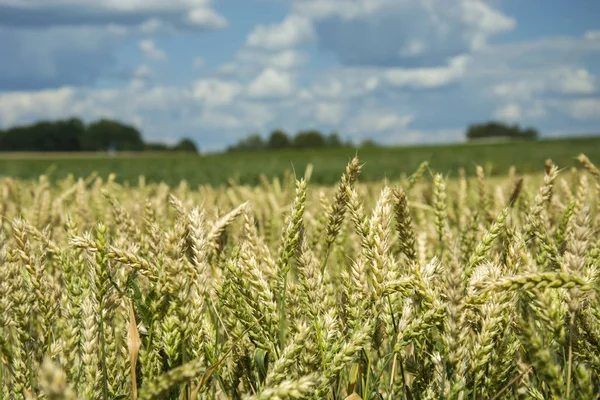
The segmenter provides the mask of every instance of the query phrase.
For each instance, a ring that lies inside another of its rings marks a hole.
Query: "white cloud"
[[[512,18],[505,15],[500,11],[494,9],[488,4],[478,0],[464,0],[460,2],[462,14],[462,21],[469,27],[467,35],[470,42],[470,46],[472,50],[478,50],[485,47],[489,36],[511,31],[516,27],[516,21]]]
[[[366,135],[371,133],[388,132],[392,132],[405,129],[414,119],[414,115],[402,115],[392,112],[388,112],[367,110],[360,113],[356,116],[350,118],[350,120],[346,127],[346,131],[351,134]]]
[[[600,98],[582,98],[584,99],[579,99],[567,101],[563,103],[569,115],[573,118],[577,120],[587,120],[600,121]]]
[[[513,123],[517,123],[525,121],[538,120],[547,116],[547,110],[543,102],[538,100],[530,103],[523,103],[511,102],[503,105],[496,109],[493,116],[494,118]]]
[[[155,85],[136,90],[127,88],[121,89],[91,90],[92,89],[82,90],[79,95],[83,104],[89,109],[93,109],[98,105],[111,108],[118,114],[125,116],[126,120],[131,115],[142,112],[154,115],[166,114],[171,113],[176,114],[179,110],[179,108],[192,103],[193,99],[188,88],[184,87],[166,86]],[[80,113],[87,114],[86,108],[82,108]]]
[[[211,128],[228,129],[238,129],[244,127],[244,122],[239,118],[235,116],[225,112],[211,110],[203,112],[200,119],[203,125]]]
[[[525,112],[525,114],[526,118],[533,119],[538,119],[545,118],[548,114],[547,108],[543,101],[536,101],[528,107]]]
[[[512,80],[503,81],[492,86],[492,91],[495,96],[506,99],[525,101],[546,96],[569,95],[583,95],[595,93],[596,89],[596,78],[584,68],[563,67],[559,65],[557,66],[540,66],[539,70],[520,72],[517,69],[511,72],[507,71],[506,75],[511,76]]]
[[[449,20],[453,23],[460,22],[477,34],[484,34],[484,38],[473,38],[476,43],[490,35],[511,31],[517,25],[514,19],[503,14],[500,10],[493,8],[490,4],[480,0],[452,0],[452,5],[446,0],[433,0],[417,3],[407,0],[296,0],[293,4],[293,15],[298,15],[315,20],[323,20],[337,18],[344,21],[363,20],[386,13],[406,12],[412,14],[418,14],[423,17],[424,13],[427,18],[421,18],[439,24],[442,30],[446,29],[445,20]]]
[[[309,89],[300,89],[297,95],[298,100],[303,101],[312,101],[314,100],[314,96]]]
[[[96,77],[114,65],[115,59],[111,51],[123,39],[118,35],[99,27],[82,26],[72,27],[52,27],[45,30],[41,33],[37,30],[24,30],[8,27],[4,27],[0,25],[0,37],[11,40],[0,40],[0,90],[28,90],[32,88],[42,89],[65,85],[79,85],[93,83]]]
[[[142,129],[144,124],[143,119],[143,118],[138,115],[134,115],[132,118],[132,125],[138,129]]]
[[[405,45],[400,49],[399,54],[402,57],[415,57],[423,55],[426,51],[426,46],[424,42],[418,39],[415,39]]]
[[[231,78],[244,81],[255,78],[259,73],[263,72],[267,69],[271,69],[281,71],[287,71],[298,70],[308,63],[309,59],[307,54],[300,51],[289,49],[276,52],[271,52],[259,49],[243,48],[237,52],[233,61],[224,64],[218,67],[217,74]]]
[[[322,74],[312,82],[307,93],[312,98],[320,99],[329,101],[333,100],[350,102],[366,98],[373,95],[375,90],[389,87],[382,77],[385,70],[380,69],[354,68],[338,67],[330,70]]]
[[[499,83],[493,86],[492,91],[498,97],[516,100],[529,100],[544,90],[545,88],[544,82],[537,80],[528,80],[525,79],[516,81]]]
[[[596,89],[595,84],[596,80],[595,77],[583,68],[575,69],[570,69],[562,72],[562,76],[558,83],[559,89],[562,93],[569,94],[589,94],[594,93]]]
[[[247,37],[246,43],[249,47],[260,48],[268,50],[280,50],[290,48],[310,41],[315,38],[315,32],[312,23],[309,19],[300,16],[290,15],[282,22],[278,24],[266,25],[258,25]]]
[[[461,55],[453,58],[449,61],[447,66],[426,68],[388,68],[384,74],[385,79],[392,85],[398,87],[429,88],[439,87],[449,84],[458,80],[464,76],[469,60],[469,56]]]
[[[380,84],[380,79],[377,77],[368,77],[364,84],[365,89],[370,92],[371,91],[375,90]]]
[[[263,66],[254,64],[249,62],[243,62],[236,60],[237,61],[228,62],[219,66],[216,71],[217,75],[231,79],[241,80],[240,81],[254,78],[260,70],[264,68]]]
[[[312,88],[312,93],[317,96],[321,98],[327,98],[336,99],[341,98],[345,87],[347,88],[351,83],[347,81],[348,86],[345,85],[340,79],[336,78],[331,78],[330,80],[323,82],[319,82],[314,84]]]
[[[30,92],[22,91],[16,92],[0,93],[0,124],[4,126],[10,126],[16,123],[24,117],[30,116],[41,115],[47,118],[58,118],[63,116],[70,111],[70,106],[73,102],[75,95],[75,90],[69,86],[63,88]]]
[[[195,26],[198,26],[206,28],[217,29],[224,28],[228,26],[227,20],[222,16],[217,13],[213,10],[209,8],[195,8],[188,12],[186,18],[187,22]]]
[[[142,65],[135,67],[132,74],[134,78],[146,79],[152,77],[153,73],[151,68],[147,65],[143,64]]]
[[[68,85],[93,85],[103,78],[113,80],[117,74],[124,75],[119,64],[121,58],[116,51],[126,40],[142,36],[171,33],[183,30],[199,30],[214,29],[225,26],[225,19],[214,11],[211,0],[107,0],[97,1],[69,0],[30,0],[24,1],[0,0],[0,37],[8,39],[0,41],[0,90],[43,89]],[[146,55],[154,59],[165,59],[164,51],[150,41],[140,43]]]
[[[147,80],[145,79],[137,78],[133,77],[129,82],[127,87],[134,90],[140,90],[146,87],[147,87]]]
[[[140,32],[146,34],[153,34],[159,31],[164,28],[164,23],[159,19],[155,17],[152,17],[140,24],[139,27]]]
[[[152,70],[148,65],[143,64],[134,68],[131,73],[131,77],[128,86],[133,89],[141,89],[147,86],[148,81],[153,78],[154,74]]]
[[[584,37],[585,39],[590,40],[600,40],[600,30],[590,30],[586,32],[585,31]]]
[[[543,37],[530,40],[515,41],[507,43],[490,45],[477,53],[477,67],[483,71],[508,73],[513,72],[521,72],[525,70],[536,71],[546,70],[550,67],[555,68],[584,64],[589,61],[591,56],[596,56],[600,54],[600,40],[588,40],[582,37],[554,36],[552,37]]]
[[[271,104],[263,104],[255,102],[241,102],[236,108],[243,117],[245,125],[245,129],[265,131],[268,124],[272,122],[275,119],[274,108]]]
[[[373,14],[398,3],[406,3],[406,1],[384,0],[296,0],[293,4],[293,10],[296,14],[315,19],[324,19],[336,17],[345,20],[350,20],[362,18]]]
[[[128,36],[147,35],[155,35],[161,33],[171,34],[176,31],[175,27],[156,17],[152,17],[135,24],[124,24],[121,22],[112,22],[108,21],[105,25],[91,23],[87,25],[80,25],[82,26],[102,28],[105,32],[123,39]],[[70,29],[75,27],[68,25],[55,24],[50,26],[50,30],[58,27]]]
[[[510,103],[501,107],[494,112],[494,117],[500,119],[510,121],[519,121],[522,117],[522,111],[520,105],[516,103]]]
[[[77,0],[30,0],[26,1],[0,0],[0,5],[8,10],[7,15],[13,18],[12,22],[4,19],[0,14],[0,24],[5,23],[15,24],[22,22],[23,26],[96,25],[105,25],[117,20],[128,26],[137,26],[145,33],[153,33],[158,29],[162,29],[167,25],[182,27],[186,26],[203,29],[219,29],[227,26],[227,20],[215,11],[210,0],[107,0],[92,2]],[[47,18],[38,18],[42,13]]]
[[[292,50],[285,50],[275,54],[267,58],[267,63],[272,66],[276,68],[283,69],[292,69],[300,67],[306,64],[308,60],[308,56],[300,52]]]
[[[149,39],[144,39],[139,42],[138,45],[139,50],[147,57],[153,60],[166,60],[166,54],[163,50],[159,49],[153,41]]]
[[[194,68],[198,69],[203,67],[205,65],[205,61],[203,57],[197,56],[193,58],[193,64]]]
[[[271,68],[267,68],[260,73],[248,86],[247,91],[249,97],[254,98],[262,98],[264,99],[285,97],[290,95],[294,89],[294,85],[292,77],[290,73]]]
[[[292,4],[292,12],[287,18],[304,18],[312,22],[319,44],[324,48],[332,51],[344,65],[406,66],[408,64],[425,67],[438,64],[445,59],[462,54],[478,51],[486,48],[489,38],[514,30],[516,26],[515,19],[506,15],[497,7],[485,0],[430,0],[419,2],[407,0],[294,0]]]
[[[234,100],[242,91],[242,87],[239,83],[226,81],[215,79],[205,79],[194,82],[192,89],[192,95],[194,99],[202,101],[205,104],[209,106],[219,106],[231,104]]]
[[[111,35],[116,36],[120,36],[124,37],[130,33],[130,29],[128,29],[128,27],[122,25],[110,23],[106,27],[107,32]]]
[[[237,65],[233,62],[229,62],[220,66],[217,71],[220,74],[226,75],[230,75],[235,73],[237,69]]]
[[[342,104],[338,103],[317,103],[316,117],[317,121],[327,124],[334,125],[339,125],[343,119],[344,113],[344,108]]]
[[[235,55],[238,64],[258,66],[261,67],[271,67],[284,70],[291,69],[295,69],[303,66],[307,63],[309,58],[307,54],[296,50],[289,49],[274,53],[270,52],[261,51],[253,49],[243,49]]]
[[[492,74],[491,79],[502,79],[498,83],[491,82],[491,91],[494,97],[502,102],[496,108],[493,117],[512,122],[531,121],[539,125],[561,119],[566,122],[570,118],[580,121],[593,120],[600,112],[600,101],[593,97],[577,98],[596,94],[596,77],[585,68],[569,65],[571,60],[564,61],[567,65],[556,64],[548,65],[541,59],[539,65],[533,65],[527,69],[507,69],[501,76]]]
[[[206,7],[210,5],[211,1],[207,0],[107,0],[87,4],[81,0],[29,0],[25,2],[10,0],[0,0],[0,5],[8,6],[25,10],[43,7],[52,8],[72,7],[71,8],[81,7],[92,11],[108,10],[118,12],[127,13],[135,11],[154,12],[163,12],[174,11],[196,7]]]

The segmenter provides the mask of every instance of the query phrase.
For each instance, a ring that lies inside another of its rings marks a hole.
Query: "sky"
[[[545,137],[600,133],[600,0],[127,0],[0,0],[0,122],[0,129],[44,119],[78,117],[87,122],[110,117],[140,128],[146,141],[174,143],[183,137],[191,137],[203,151],[219,151],[251,133],[283,129],[292,134],[300,130],[316,129],[358,142],[368,138],[383,144],[413,144],[463,141],[467,125],[494,120],[534,127]]]

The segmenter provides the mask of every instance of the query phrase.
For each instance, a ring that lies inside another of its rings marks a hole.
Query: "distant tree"
[[[360,146],[362,148],[371,148],[376,147],[379,145],[372,139],[367,139],[369,138],[362,140]]]
[[[522,131],[521,136],[523,136],[524,139],[529,139],[534,140],[538,138],[540,136],[539,135],[538,131],[532,128],[529,128]]]
[[[8,133],[9,132],[0,130],[0,151],[8,151]]]
[[[135,128],[116,121],[106,119],[102,119],[89,125],[85,133],[82,144],[83,150],[96,151],[107,151],[111,150],[122,151],[139,151],[144,149],[144,144],[140,132]]]
[[[81,139],[85,133],[86,127],[80,119],[76,118],[72,118],[65,120],[59,120],[55,122],[44,122],[36,124],[34,129],[36,130],[41,143],[43,143],[43,151],[66,151],[68,152],[81,150]]]
[[[24,134],[27,130],[23,127],[13,127],[7,129],[0,138],[0,150],[5,151],[36,151],[34,142],[30,140],[29,136]]]
[[[81,120],[74,118],[55,121],[40,121],[33,124],[14,127],[7,129],[0,139],[0,150],[5,151],[77,151],[81,150],[81,138],[85,131],[85,127]]]
[[[490,121],[482,124],[474,124],[469,126],[466,133],[467,139],[472,140],[488,138],[497,138],[520,139],[534,140],[538,138],[538,133],[535,129],[531,128],[523,130],[520,128],[518,124],[513,125],[509,125],[494,121]]]
[[[298,149],[313,148],[321,148],[325,147],[326,143],[325,138],[319,131],[315,130],[310,130],[308,131],[301,131],[294,137],[293,142],[293,147]]]
[[[291,145],[291,141],[288,135],[284,131],[280,130],[274,130],[271,134],[268,140],[267,144],[267,148],[272,149],[280,149],[289,148]]]
[[[241,151],[256,151],[265,149],[266,145],[263,139],[259,133],[255,133],[250,135],[243,139],[239,141],[236,145],[228,147],[228,152]]]
[[[195,142],[188,138],[183,138],[172,148],[176,151],[185,152],[198,153],[198,149],[195,143]]]
[[[170,147],[166,144],[164,143],[160,143],[152,142],[150,143],[146,143],[144,147],[144,150],[149,151],[158,151],[156,152],[165,151],[169,151]]]
[[[86,127],[82,120],[78,118],[71,118],[64,121],[59,121],[59,129],[62,139],[62,143],[63,151],[82,151],[82,144],[81,144],[83,136],[85,135]]]
[[[62,148],[60,126],[63,124],[44,121],[45,122],[39,122],[29,127],[29,137],[35,141],[35,146],[37,151],[58,151]]]
[[[348,139],[343,142],[343,147],[350,148],[356,147],[351,139]]]
[[[334,132],[329,135],[325,138],[325,145],[328,147],[342,147],[342,142],[338,134]]]
[[[100,119],[87,126],[77,117],[53,121],[39,121],[31,124],[11,127],[0,132],[0,151],[30,151],[53,152],[90,151],[168,151],[175,150],[179,151],[198,152],[198,147],[190,138],[184,138],[173,147],[162,143],[145,143],[140,132],[134,127],[111,119]],[[262,139],[258,136],[258,143],[252,137],[243,144],[250,147],[263,147]]]

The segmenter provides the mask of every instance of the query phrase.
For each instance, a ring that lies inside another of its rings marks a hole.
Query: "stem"
[[[280,313],[279,320],[279,345],[280,349],[284,349],[285,334],[284,329],[285,331],[285,313],[286,305],[287,283],[287,272],[284,277],[283,286],[281,297]]]
[[[506,385],[490,400],[495,400],[499,399],[502,394],[512,385],[518,380],[528,373],[532,370],[532,367],[530,367],[525,371],[524,371],[516,376]]]
[[[406,379],[404,365],[404,361],[402,360],[400,360],[400,364],[399,362],[401,376],[402,388],[404,395],[405,398],[408,399],[408,392],[406,384]]]
[[[398,355],[396,351],[394,354],[391,372],[390,376],[389,391],[389,397],[391,400],[391,396],[393,396],[393,390],[395,373],[397,362]]]
[[[572,358],[573,354],[572,349],[573,329],[575,316],[575,312],[573,312],[570,319],[569,337],[568,356],[567,380],[566,389],[566,399],[570,399],[571,380],[572,370]]]
[[[394,337],[397,337],[398,334],[397,329],[397,325],[395,319],[392,305],[391,300],[389,295],[387,295],[386,298],[387,298],[390,311],[391,319],[392,317],[392,323],[394,330]]]
[[[28,329],[29,331],[27,340],[24,347],[25,347],[28,360],[30,387],[33,394],[37,391],[35,383],[33,367],[34,357],[34,348],[32,339],[33,333],[33,310],[30,310],[30,314],[28,324]]]
[[[108,381],[106,359],[106,347],[104,327],[104,320],[103,316],[104,312],[104,299],[102,299],[99,308],[100,308],[99,313],[100,336],[101,344],[101,356],[102,360],[101,364],[102,368],[102,384],[103,396],[104,400],[108,400]]]
[[[367,373],[365,384],[365,390],[363,393],[363,397],[368,398],[369,398],[370,394],[369,388],[371,373],[371,360],[368,356],[364,350],[363,351],[364,354],[367,359],[367,368],[366,375]]]
[[[331,244],[327,244],[329,245],[327,246],[325,256],[321,265],[321,280],[325,279],[324,278],[324,273],[328,260],[330,254]]]
[[[321,355],[321,364],[323,372],[327,371],[326,370],[325,348],[323,342],[321,325],[319,316],[316,320],[315,318],[315,328],[317,339],[317,341]]]

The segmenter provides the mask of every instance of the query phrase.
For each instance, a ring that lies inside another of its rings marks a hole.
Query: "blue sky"
[[[172,143],[185,136],[193,138],[204,151],[217,151],[253,132],[265,134],[278,127],[292,133],[302,129],[333,131],[357,142],[369,137],[383,144],[406,144],[462,141],[467,124],[494,119],[538,128],[544,137],[600,132],[600,1],[589,0],[239,0],[0,0],[0,128],[37,120],[77,116],[89,121],[108,116],[139,127],[147,140]]]

